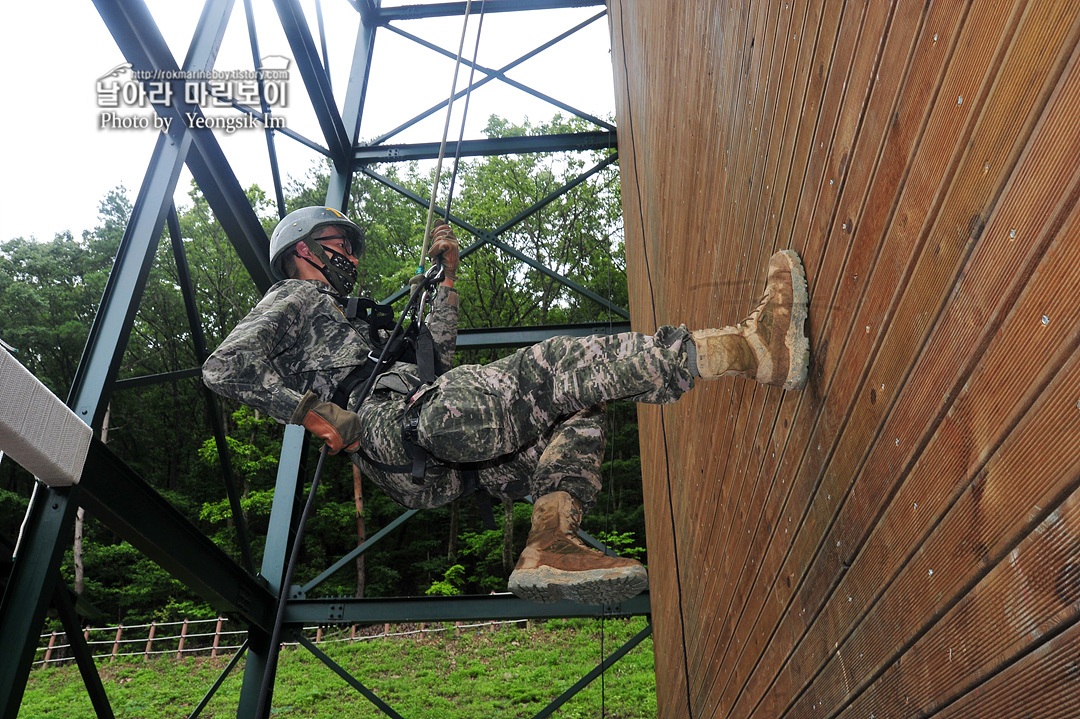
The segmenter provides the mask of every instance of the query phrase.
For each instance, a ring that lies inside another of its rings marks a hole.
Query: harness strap
[[[497,530],[491,504],[490,495],[480,484],[478,470],[473,467],[463,468],[461,472],[465,487],[462,496],[474,495],[478,513],[485,529],[490,530]]]
[[[421,386],[433,383],[436,378],[436,362],[433,338],[429,328],[426,324],[421,328],[416,341],[416,361],[421,382]]]
[[[429,457],[428,452],[418,444],[418,437],[419,417],[424,398],[420,398],[406,409],[402,421],[402,437],[405,450],[412,461],[411,468],[411,478],[413,483],[418,485],[423,484],[427,461]]]
[[[372,359],[370,355],[364,364],[356,366],[337,387],[330,400],[343,409],[348,409],[348,401],[354,389],[368,378],[375,368],[377,361]]]

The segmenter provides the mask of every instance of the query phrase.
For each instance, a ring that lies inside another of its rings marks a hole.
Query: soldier
[[[610,399],[669,404],[691,389],[697,380],[734,375],[789,389],[803,388],[810,354],[803,328],[808,302],[803,266],[794,251],[777,252],[770,260],[764,298],[745,320],[731,327],[690,332],[684,327],[661,326],[654,336],[632,332],[611,336],[553,337],[484,366],[468,365],[450,368],[457,335],[458,299],[454,286],[459,246],[448,224],[435,226],[430,257],[441,257],[444,270],[426,325],[434,344],[434,366],[447,370],[425,383],[414,357],[404,356],[376,377],[371,393],[361,404],[359,387],[349,381],[385,341],[385,332],[373,331],[374,315],[348,311],[364,239],[360,228],[334,209],[310,206],[292,212],[279,223],[270,241],[271,266],[280,280],[203,365],[203,380],[213,390],[263,411],[279,421],[300,424],[324,440],[332,454],[345,450],[353,462],[396,501],[409,509],[442,506],[470,490],[470,476],[496,498],[534,497],[532,526],[526,546],[510,578],[508,587],[520,597],[545,603],[565,598],[588,604],[614,603],[630,598],[648,587],[647,571],[635,560],[609,557],[586,546],[577,536],[581,518],[594,505],[599,489],[604,448],[603,405]]]

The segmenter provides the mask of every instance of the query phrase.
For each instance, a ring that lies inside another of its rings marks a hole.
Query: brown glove
[[[429,258],[436,259],[441,255],[441,259],[443,266],[443,277],[451,280],[456,279],[456,272],[459,262],[459,243],[452,230],[451,226],[444,221],[440,219],[435,221],[432,231],[432,245],[428,253]]]
[[[350,452],[358,449],[361,432],[361,425],[358,415],[341,408],[333,403],[323,401],[313,392],[309,391],[305,394],[290,418],[290,423],[303,425],[306,429],[324,440],[328,447],[330,454],[336,454],[343,449]]]

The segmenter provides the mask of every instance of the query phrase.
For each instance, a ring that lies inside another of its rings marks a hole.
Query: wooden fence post
[[[219,616],[217,620],[211,656],[213,658],[217,657],[223,621],[223,617]]]
[[[123,625],[119,624],[116,631],[115,635],[114,642],[111,654],[111,658],[115,659],[117,655],[120,641],[122,636]]]
[[[183,653],[184,647],[188,626],[188,621],[186,618],[183,622],[176,658],[180,659]]]
[[[52,652],[54,648],[57,632],[53,631],[51,635],[45,655],[43,664],[47,664],[51,659]]]
[[[144,653],[144,657],[148,659],[150,656],[152,647],[152,643],[154,639],[156,631],[156,622],[152,622],[149,629],[148,638],[145,647]]]

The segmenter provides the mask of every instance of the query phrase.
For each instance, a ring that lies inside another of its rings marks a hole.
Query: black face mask
[[[355,286],[358,275],[357,269],[347,256],[328,248],[319,246],[329,259],[329,266],[319,266],[306,257],[302,258],[321,272],[331,286],[342,296],[348,296]]]
[[[341,291],[342,295],[349,295],[355,286],[358,275],[357,267],[343,254],[327,249],[331,264],[337,271],[336,276],[342,287],[337,287],[326,268],[320,268],[331,284]]]

